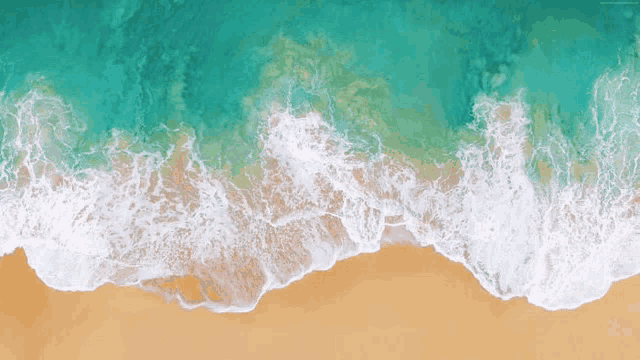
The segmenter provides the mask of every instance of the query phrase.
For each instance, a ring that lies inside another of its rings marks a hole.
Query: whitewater
[[[474,99],[472,123],[467,127],[481,136],[481,141],[459,142],[452,162],[426,164],[385,148],[380,141],[376,152],[361,152],[322,111],[296,109],[290,94],[265,106],[259,114],[258,159],[244,166],[239,173],[207,166],[195,132],[181,121],[177,127],[164,127],[164,135],[172,145],[163,152],[124,130],[115,130],[89,150],[107,159],[106,163],[83,167],[71,166],[73,141],[86,127],[71,107],[42,77],[32,81],[23,93],[1,94],[2,134],[0,160],[0,256],[24,248],[30,266],[50,288],[67,291],[89,291],[107,283],[138,286],[151,291],[164,291],[153,281],[189,275],[199,279],[204,298],[188,302],[178,293],[166,294],[186,308],[205,307],[216,312],[244,312],[252,310],[267,291],[284,287],[313,271],[330,269],[339,260],[380,250],[382,234],[389,227],[403,227],[412,234],[417,246],[433,246],[440,254],[467,267],[487,291],[503,300],[523,296],[531,303],[550,310],[574,308],[603,296],[613,282],[640,272],[640,220],[638,191],[640,146],[640,79],[633,60],[601,75],[593,86],[588,114],[595,131],[587,146],[590,164],[580,165],[577,147],[549,123],[541,135],[533,136],[537,112],[525,102],[526,88],[506,97],[479,93]],[[180,120],[183,99],[175,95],[173,117]],[[544,177],[540,168],[552,169]]]

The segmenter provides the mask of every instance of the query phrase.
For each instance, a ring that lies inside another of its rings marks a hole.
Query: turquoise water
[[[565,226],[547,225],[550,208],[588,201],[579,197],[587,186],[595,186],[593,203],[601,206],[612,225],[636,185],[636,99],[634,91],[638,25],[635,6],[527,1],[458,2],[454,1],[251,1],[130,0],[103,2],[6,1],[1,4],[0,65],[1,104],[0,198],[5,207],[23,215],[3,215],[3,222],[20,224],[22,231],[0,231],[3,254],[18,246],[26,247],[31,264],[49,285],[61,289],[91,289],[105,282],[145,285],[149,279],[190,274],[196,262],[196,275],[224,299],[221,303],[205,300],[187,306],[206,305],[219,312],[251,309],[266,290],[281,287],[315,269],[330,267],[338,259],[377,249],[388,217],[400,216],[419,244],[434,245],[446,256],[464,263],[496,297],[524,296],[548,308],[574,307],[599,295],[610,284],[605,281],[587,291],[572,283],[569,291],[553,281],[558,274],[590,267],[593,249],[581,241],[566,239],[579,221],[595,222],[579,214],[552,220]],[[613,269],[608,277],[617,279],[635,272],[634,261],[611,257],[598,263]],[[508,238],[521,245],[512,257],[530,265],[503,262],[499,251],[479,247],[480,237],[506,252]],[[562,259],[552,250],[565,239],[579,248],[584,257]],[[529,218],[512,218],[489,194],[511,204],[522,203]],[[624,241],[627,251],[636,243],[631,224],[611,242]],[[510,106],[513,128],[496,121],[500,106]],[[461,169],[452,191],[444,175],[451,167]],[[545,260],[560,264],[553,274],[539,275]],[[588,241],[604,236],[599,225],[583,234]],[[86,274],[67,280],[70,261]],[[480,213],[494,225],[476,225]],[[544,169],[553,169],[549,181]]]
[[[251,121],[251,111],[264,106],[256,94],[268,86],[263,75],[264,66],[284,56],[284,51],[273,47],[276,38],[285,37],[312,52],[305,57],[334,63],[339,69],[325,80],[325,89],[334,97],[356,79],[384,82],[379,93],[358,89],[357,99],[366,99],[386,126],[385,140],[392,146],[400,142],[412,149],[453,142],[441,128],[460,129],[473,119],[471,109],[474,97],[481,91],[508,95],[521,85],[529,88],[528,101],[559,106],[561,127],[573,138],[577,116],[589,105],[591,85],[604,69],[616,65],[618,55],[630,46],[635,29],[634,16],[625,16],[626,6],[583,5],[577,13],[565,8],[554,9],[539,3],[504,4],[407,2],[383,2],[374,6],[351,2],[291,2],[284,6],[279,2],[264,2],[247,5],[236,2],[197,2],[127,1],[120,5],[96,3],[4,3],[2,11],[8,23],[3,28],[3,83],[8,94],[26,85],[29,77],[44,76],[61,97],[74,106],[75,114],[89,125],[82,138],[93,143],[113,129],[123,129],[145,138],[158,131],[158,125],[170,123],[176,107],[171,98],[171,88],[176,81],[183,83],[180,93],[184,103],[179,120],[196,129],[205,143],[220,153],[209,153],[213,158],[232,150],[220,163],[243,163],[251,155],[258,124]],[[344,128],[363,133],[341,109],[336,109],[336,121],[345,121]],[[320,50],[309,45],[309,39],[321,37],[331,44]],[[301,90],[294,99],[307,99]],[[255,98],[249,107],[243,100]]]

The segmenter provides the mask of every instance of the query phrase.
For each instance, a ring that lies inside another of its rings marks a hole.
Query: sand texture
[[[451,262],[430,249],[396,245],[383,248],[379,253],[361,255],[341,262],[327,272],[315,272],[284,289],[268,292],[253,312],[245,314],[215,314],[203,309],[185,311],[175,303],[166,303],[162,297],[133,288],[122,288],[106,285],[93,292],[58,292],[44,286],[29,267],[21,250],[0,260],[0,325],[0,359],[7,359],[278,359],[631,359],[640,352],[640,276],[615,283],[604,298],[571,311],[550,312],[533,306],[521,298],[505,302],[490,296],[462,265]]]

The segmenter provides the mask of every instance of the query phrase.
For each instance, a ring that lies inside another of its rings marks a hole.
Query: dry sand
[[[45,287],[28,266],[22,250],[0,259],[0,359],[353,359],[633,359],[640,350],[640,276],[613,285],[604,298],[573,311],[548,312],[519,299],[504,302],[489,295],[462,265],[451,262],[429,248],[396,245],[383,248],[379,253],[362,255],[339,263],[329,271],[313,273],[286,288],[266,294],[255,311],[245,314],[215,314],[203,309],[188,311],[173,303],[166,303],[161,296],[144,292],[136,288],[121,288],[109,285],[87,293],[58,292]]]

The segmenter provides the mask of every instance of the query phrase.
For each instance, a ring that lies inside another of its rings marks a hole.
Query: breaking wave
[[[199,138],[186,124],[163,130],[171,146],[165,152],[123,130],[117,130],[87,151],[99,161],[80,167],[73,147],[86,125],[75,116],[73,108],[48,87],[34,84],[23,95],[2,94],[0,172],[0,255],[24,247],[30,265],[48,286],[62,290],[92,290],[104,284],[135,285],[177,298],[187,308],[203,306],[217,312],[250,312],[265,292],[286,286],[312,271],[331,268],[336,261],[380,249],[383,233],[392,229],[406,230],[418,246],[433,246],[443,255],[466,266],[492,295],[505,299],[521,295],[534,304],[549,309],[573,308],[603,296],[612,282],[640,272],[640,217],[637,194],[640,129],[639,78],[633,64],[603,74],[594,85],[589,124],[595,129],[587,144],[590,163],[578,156],[579,149],[549,123],[541,131],[535,120],[549,110],[530,106],[524,100],[525,89],[508,98],[478,94],[473,109],[475,120],[468,129],[481,135],[481,141],[459,142],[454,161],[423,163],[379,144],[376,152],[361,152],[321,111],[294,111],[289,102],[271,102],[260,114],[259,155],[239,172],[207,166],[207,153],[198,150]],[[186,277],[193,279],[200,295],[188,296],[168,285],[168,280]]]

